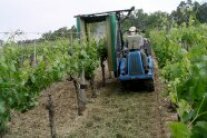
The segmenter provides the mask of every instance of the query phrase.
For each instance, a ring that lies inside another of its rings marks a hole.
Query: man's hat
[[[133,26],[129,28],[129,32],[134,32],[138,29],[134,26]]]

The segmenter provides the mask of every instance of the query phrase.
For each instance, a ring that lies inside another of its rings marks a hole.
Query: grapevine
[[[94,75],[94,72],[98,65],[97,45],[95,41],[85,42],[80,43],[79,41],[74,42],[71,46],[68,40],[63,39],[61,40],[40,42],[36,44],[29,44],[20,46],[16,43],[11,42],[6,44],[1,50],[0,61],[0,132],[4,131],[7,123],[10,119],[10,114],[11,110],[15,110],[19,111],[24,112],[37,105],[37,100],[39,95],[42,90],[47,88],[54,82],[59,81],[68,76],[75,76],[76,78],[80,77],[81,70],[84,69],[86,70],[86,76],[91,77]]]
[[[202,38],[207,36],[207,25],[200,25],[196,26],[185,27],[177,28],[173,28],[170,32],[160,31],[151,31],[151,38],[155,53],[158,58],[162,76],[163,76],[168,84],[169,97],[173,103],[177,105],[177,111],[181,122],[175,122],[170,125],[172,132],[172,136],[178,138],[190,137],[195,138],[200,137],[204,137],[207,132],[206,127],[207,129],[207,86],[206,88],[207,80],[207,40]]]

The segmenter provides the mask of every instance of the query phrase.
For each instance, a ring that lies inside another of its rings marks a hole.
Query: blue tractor
[[[154,61],[151,54],[151,50],[149,45],[149,43],[145,49],[144,48],[145,53],[147,56],[147,62],[148,68],[149,69],[145,70],[143,62],[143,58],[141,50],[132,50],[127,51],[123,50],[121,56],[119,56],[118,61],[118,77],[121,82],[123,86],[126,86],[128,83],[133,81],[138,82],[144,82],[145,85],[148,91],[154,91]]]
[[[126,50],[124,49],[125,45],[125,43],[123,39],[123,32],[124,32],[121,28],[122,23],[129,17],[131,13],[135,8],[133,6],[131,9],[112,11],[99,13],[89,14],[78,15],[76,16],[77,20],[77,27],[79,34],[80,39],[88,39],[92,35],[90,29],[91,31],[91,27],[94,31],[94,23],[95,23],[99,22],[104,23],[105,28],[101,30],[105,30],[105,35],[107,42],[106,41],[106,46],[108,58],[107,58],[109,70],[114,72],[114,76],[118,78],[122,85],[124,85],[132,81],[140,81],[145,82],[146,86],[149,91],[154,91],[154,62],[152,57],[151,52],[150,44],[148,43],[142,48],[147,56],[147,58],[148,70],[146,71],[143,64],[143,57],[142,53],[140,49]],[[124,12],[125,16],[123,17]]]

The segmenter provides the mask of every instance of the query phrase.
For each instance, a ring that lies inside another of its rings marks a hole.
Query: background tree
[[[207,23],[207,3],[203,3],[203,4],[198,6],[197,16],[196,14],[196,16],[198,20],[202,23]]]
[[[46,33],[45,32],[42,36],[43,39],[48,40],[56,40],[60,38],[70,38],[72,34],[73,39],[74,38],[77,38],[77,30],[75,26],[73,26],[69,29],[66,27],[58,28],[60,29],[53,31],[55,32],[50,31]]]

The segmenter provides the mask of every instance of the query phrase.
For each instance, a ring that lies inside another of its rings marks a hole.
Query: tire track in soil
[[[163,138],[167,137],[166,132],[165,124],[163,121],[160,107],[163,106],[160,102],[161,95],[160,97],[160,92],[164,90],[163,85],[159,79],[158,70],[158,66],[156,63],[155,70],[155,91],[150,93],[145,91],[142,86],[135,91],[126,91],[124,92],[120,90],[120,85],[117,80],[113,80],[109,81],[106,87],[101,89],[99,97],[89,104],[86,112],[83,118],[76,121],[70,131],[70,138],[82,137],[97,138],[140,138]],[[163,111],[167,109],[162,108]]]

